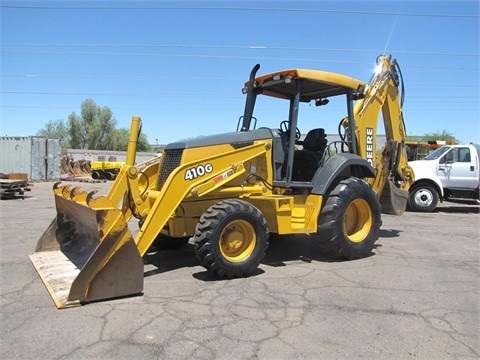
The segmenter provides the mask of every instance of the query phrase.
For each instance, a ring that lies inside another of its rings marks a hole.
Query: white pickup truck
[[[429,212],[435,209],[439,201],[448,200],[469,200],[476,204],[480,203],[479,193],[480,175],[479,167],[480,145],[476,144],[471,144],[467,145],[449,145],[440,147],[427,155],[424,159],[410,162],[408,163],[413,169],[415,177],[415,183],[410,187],[408,205],[412,211]]]

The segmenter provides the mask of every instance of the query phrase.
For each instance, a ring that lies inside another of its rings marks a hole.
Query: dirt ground
[[[253,277],[231,280],[215,280],[198,264],[191,245],[186,245],[181,249],[150,254],[145,258],[144,295],[90,304],[58,311],[27,256],[35,250],[36,243],[56,214],[51,183],[36,183],[24,199],[0,200],[1,350],[1,359],[342,359],[478,359],[480,355],[480,286],[479,245],[480,225],[479,206],[454,203],[442,203],[436,212],[424,214],[408,212],[401,216],[383,215],[381,233],[374,254],[361,260],[339,262],[328,259],[309,236],[295,236],[272,240],[267,256]],[[105,193],[112,183],[73,183],[86,189]]]

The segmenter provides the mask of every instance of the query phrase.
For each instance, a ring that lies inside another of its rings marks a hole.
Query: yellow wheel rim
[[[351,242],[359,243],[365,240],[371,230],[373,221],[372,211],[368,202],[359,198],[352,201],[349,205],[344,215],[343,228],[344,233]]]
[[[223,230],[220,237],[220,250],[223,257],[230,262],[240,262],[251,255],[256,245],[256,234],[252,225],[248,222],[244,220],[235,220],[227,225]]]

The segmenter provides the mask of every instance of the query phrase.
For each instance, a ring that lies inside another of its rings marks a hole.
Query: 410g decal
[[[213,166],[209,163],[208,163],[204,165],[199,165],[186,170],[184,178],[186,180],[193,180],[204,175],[212,172],[213,170]]]

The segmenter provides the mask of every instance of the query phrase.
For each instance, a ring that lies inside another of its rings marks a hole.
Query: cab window
[[[454,154],[456,149],[450,149],[439,161],[439,163],[443,164],[448,163],[453,163],[454,161]]]
[[[451,148],[444,146],[439,148],[438,148],[428,154],[424,159],[427,160],[434,160],[440,158],[446,152]],[[443,158],[442,160],[439,162],[442,162]]]
[[[458,161],[461,162],[471,162],[470,149],[467,147],[463,148],[458,148]]]

